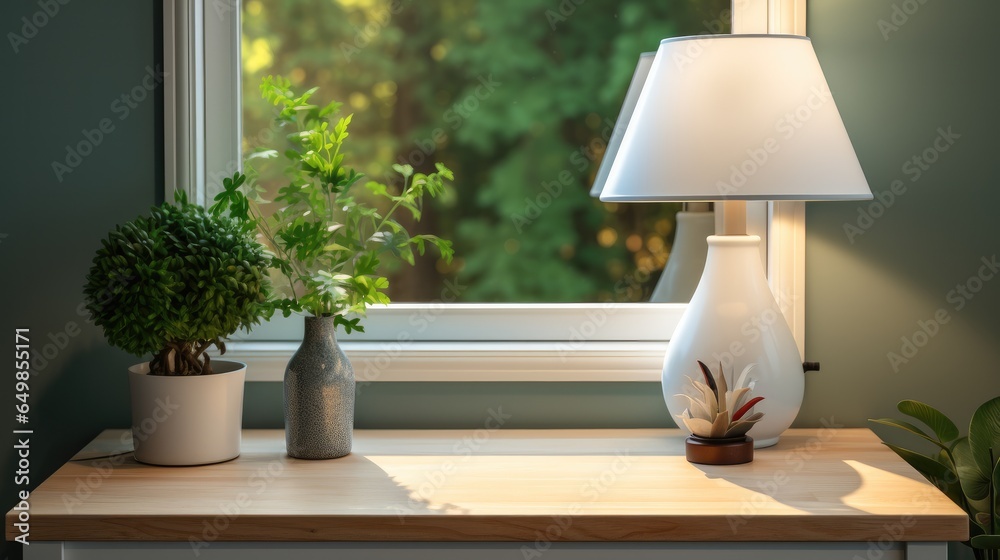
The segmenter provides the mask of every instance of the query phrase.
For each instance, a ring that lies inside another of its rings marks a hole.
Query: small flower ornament
[[[749,375],[757,364],[749,364],[737,378],[731,391],[721,362],[718,374],[713,373],[707,365],[698,361],[704,382],[688,377],[690,393],[676,395],[688,400],[688,407],[677,417],[694,436],[707,439],[742,438],[765,414],[758,412],[749,414],[755,405],[765,398],[760,396],[751,398],[751,393],[757,381]]]

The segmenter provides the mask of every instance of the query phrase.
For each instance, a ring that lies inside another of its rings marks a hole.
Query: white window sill
[[[345,341],[340,344],[352,362],[358,382],[659,382],[667,342],[417,342],[401,343],[366,341]],[[248,363],[247,381],[281,382],[288,361],[298,346],[298,342],[234,342],[228,344],[225,358]]]

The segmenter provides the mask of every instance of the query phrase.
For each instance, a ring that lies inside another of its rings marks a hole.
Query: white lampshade
[[[590,193],[590,197],[599,197],[607,180],[612,164],[619,150],[626,130],[630,121],[649,72],[656,53],[652,52],[641,53],[628,89],[606,149],[599,166]]]
[[[873,197],[811,44],[807,37],[784,35],[717,35],[666,39],[662,40],[600,195],[602,201],[809,200],[869,199]]]

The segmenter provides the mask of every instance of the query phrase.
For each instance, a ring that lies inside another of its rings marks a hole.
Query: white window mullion
[[[222,180],[242,169],[242,120],[241,85],[242,79],[240,51],[240,0],[213,0],[204,4],[203,15],[205,23],[203,40],[204,44],[205,150],[205,172],[204,195],[210,204],[213,196],[222,190]]]
[[[796,341],[800,355],[804,360],[805,318],[805,202],[799,201],[768,202],[768,277],[775,296]],[[806,0],[768,0],[768,33],[806,35]]]
[[[769,0],[768,13],[768,33],[774,33],[800,35],[806,35],[806,0]]]
[[[165,85],[164,106],[165,130],[165,170],[166,200],[171,201],[176,190],[183,190],[190,200],[199,204],[208,204],[212,195],[221,185],[221,180],[241,168],[240,49],[239,0],[164,0],[164,55]]]
[[[732,20],[731,32],[734,34],[764,34],[768,32],[769,11],[769,7],[771,0],[733,0],[732,7]]]
[[[205,132],[203,66],[204,46],[202,32],[203,26],[203,12],[199,7],[202,3],[183,0],[164,0],[163,6],[164,28],[164,114],[165,200],[172,201],[177,190],[185,192],[189,200],[204,204],[204,177],[205,161],[203,149]]]

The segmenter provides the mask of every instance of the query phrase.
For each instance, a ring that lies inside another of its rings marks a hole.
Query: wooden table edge
[[[794,520],[798,533],[794,538],[782,537],[781,542],[857,542],[887,540],[894,542],[928,542],[968,540],[968,521],[966,517],[940,515],[922,516],[869,515],[852,518],[829,516],[766,516],[748,520],[736,530],[730,530],[730,516],[699,516],[699,522],[720,526],[718,531],[688,530],[689,516],[557,515],[451,515],[409,517],[366,515],[359,516],[247,515],[230,518],[221,515],[210,518],[198,515],[144,516],[101,516],[47,515],[31,522],[31,541],[128,541],[187,542],[194,540],[226,542],[347,542],[370,541],[416,542],[478,542],[501,541],[531,542],[541,538],[556,542],[767,542]],[[7,513],[7,540],[13,540],[15,516]],[[837,538],[830,539],[831,525],[836,526]],[[94,531],[96,525],[106,527],[107,531]]]

